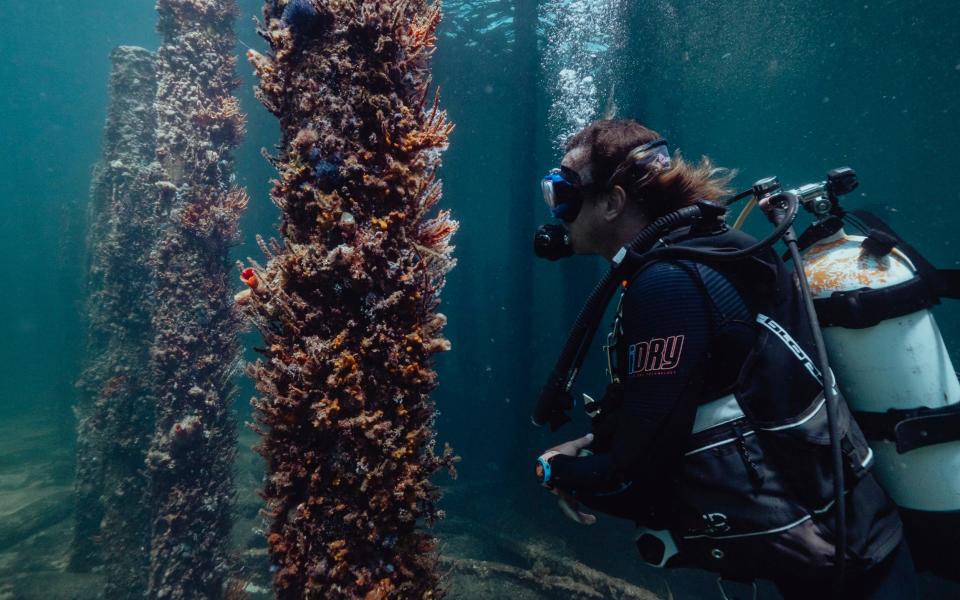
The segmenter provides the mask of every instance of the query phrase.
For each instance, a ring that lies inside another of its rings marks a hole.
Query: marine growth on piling
[[[192,599],[221,597],[228,568],[228,549],[233,488],[232,467],[236,438],[231,410],[234,388],[230,378],[239,359],[237,335],[241,321],[231,302],[228,251],[236,236],[239,218],[248,203],[246,193],[232,184],[233,152],[244,132],[245,122],[232,91],[236,84],[233,23],[238,12],[234,0],[159,0],[157,4],[162,44],[158,52],[157,155],[165,178],[157,184],[163,222],[154,254],[156,305],[153,321],[156,337],[151,356],[155,371],[156,427],[147,460],[153,495],[153,523],[149,591],[150,598]]]
[[[435,598],[442,595],[436,564],[436,540],[419,526],[443,515],[436,505],[439,493],[429,476],[456,461],[449,448],[435,451],[434,406],[428,395],[437,383],[430,356],[450,348],[440,333],[446,318],[436,311],[447,271],[454,265],[449,241],[457,226],[446,211],[432,212],[442,195],[435,175],[452,126],[429,92],[429,66],[441,11],[421,0],[338,2],[272,0],[265,5],[261,34],[271,46],[270,54],[248,53],[260,80],[258,98],[280,121],[282,136],[279,154],[271,160],[279,172],[271,194],[282,213],[281,241],[260,244],[268,259],[265,267],[251,260],[247,291],[237,297],[264,336],[263,359],[247,368],[260,392],[254,403],[268,474],[264,491],[270,525],[267,539],[279,598]]]
[[[89,320],[88,362],[79,382],[84,398],[75,409],[78,420],[75,529],[71,555],[71,568],[84,572],[103,561],[108,598],[126,598],[143,592],[148,554],[150,521],[146,505],[147,484],[143,462],[153,429],[152,379],[148,356],[151,343],[152,275],[149,259],[156,229],[155,204],[158,169],[154,145],[156,79],[153,53],[141,47],[120,46],[111,53],[112,70],[102,158],[93,172],[88,241],[89,264],[87,312]]]

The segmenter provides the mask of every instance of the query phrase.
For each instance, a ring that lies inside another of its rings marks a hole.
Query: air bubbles
[[[618,16],[620,0],[549,0],[541,7],[541,21],[550,24],[547,35],[548,45],[542,61],[543,71],[547,74],[552,101],[550,112],[550,119],[555,146],[560,150],[568,137],[599,116],[600,103],[597,79],[602,79],[614,69],[612,62],[612,48],[621,37],[623,28]]]

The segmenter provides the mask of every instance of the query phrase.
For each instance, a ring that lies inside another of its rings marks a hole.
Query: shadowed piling
[[[235,392],[231,377],[239,361],[238,333],[240,320],[230,301],[228,252],[237,235],[238,221],[247,204],[246,193],[233,185],[233,152],[244,132],[244,118],[232,93],[236,84],[233,23],[238,12],[234,0],[159,0],[157,6],[162,44],[157,54],[157,158],[163,169],[159,207],[162,223],[153,257],[156,283],[152,364],[155,371],[156,425],[147,461],[153,496],[153,519],[149,591],[150,598],[191,599],[222,597],[228,567],[228,548],[233,487],[231,468],[235,451],[235,427],[230,409]]]
[[[111,53],[112,69],[102,157],[93,174],[88,240],[89,262],[89,294],[86,307],[89,320],[87,364],[80,381],[83,399],[76,409],[78,424],[75,527],[70,559],[71,569],[86,571],[103,559],[107,573],[109,598],[123,598],[142,593],[150,529],[144,494],[146,490],[143,461],[152,431],[153,412],[149,365],[151,293],[149,257],[154,236],[157,171],[154,142],[156,81],[153,54],[144,48],[120,46]]]

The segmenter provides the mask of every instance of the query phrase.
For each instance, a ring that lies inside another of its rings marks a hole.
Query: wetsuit
[[[619,395],[615,427],[603,427],[598,433],[593,456],[578,458],[557,456],[551,461],[553,481],[558,485],[586,492],[604,493],[619,489],[628,481],[658,481],[676,462],[686,444],[700,397],[721,397],[736,380],[739,369],[754,341],[753,316],[729,281],[708,266],[687,262],[660,262],[649,267],[636,276],[625,292],[621,339],[618,349],[618,365],[623,385],[607,392]],[[655,490],[639,486],[635,493],[618,496],[611,506],[599,501],[606,512],[631,514],[639,502],[656,502]],[[652,340],[668,340],[673,354],[665,361],[644,360],[639,365],[638,352],[648,352]],[[624,501],[628,506],[615,506]]]

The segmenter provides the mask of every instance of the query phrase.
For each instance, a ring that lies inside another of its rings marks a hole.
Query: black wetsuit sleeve
[[[628,287],[624,300],[619,371],[623,382],[623,403],[613,416],[614,426],[609,440],[595,440],[595,454],[578,458],[557,456],[551,461],[553,481],[559,486],[589,490],[605,489],[627,479],[639,481],[662,476],[665,469],[681,457],[691,431],[702,384],[703,360],[712,339],[713,307],[693,265],[674,263],[658,263],[641,272]]]

